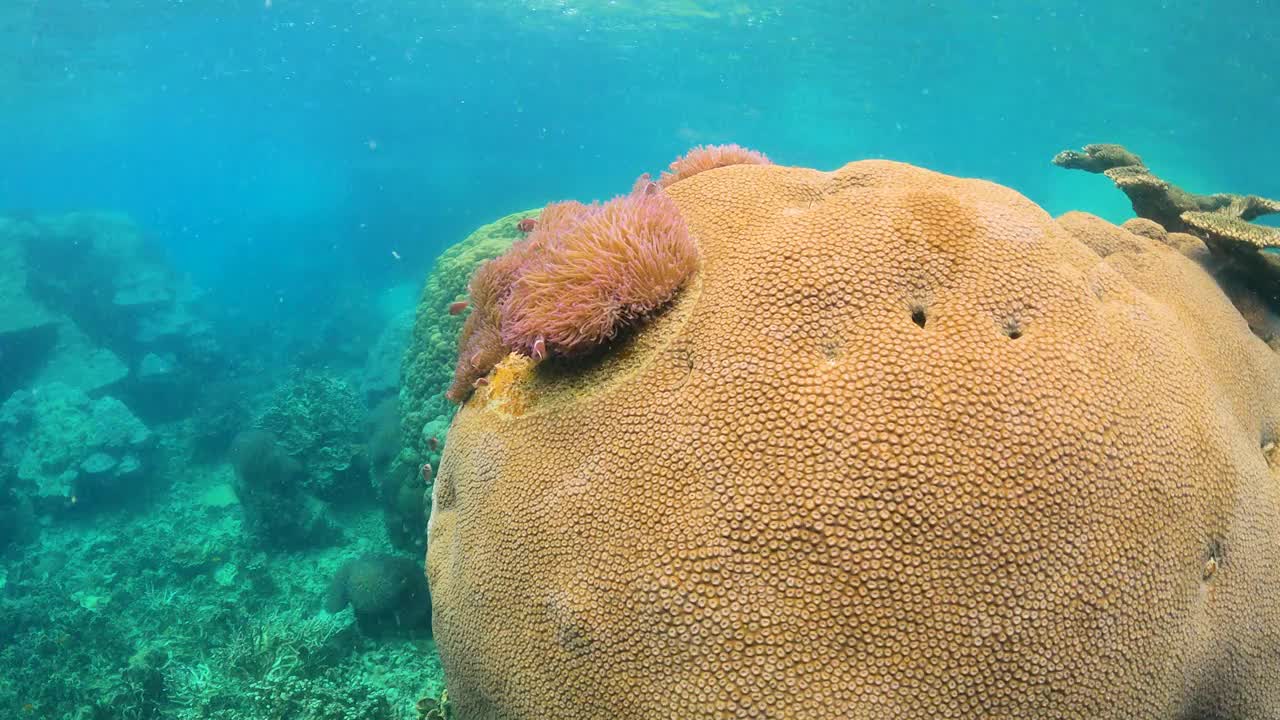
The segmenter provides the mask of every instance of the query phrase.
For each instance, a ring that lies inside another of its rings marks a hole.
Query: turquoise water
[[[438,378],[421,390],[427,407],[404,408],[401,371],[421,288],[441,253],[487,222],[564,198],[608,199],[697,144],[737,143],[765,152],[775,163],[830,170],[857,159],[885,158],[1010,186],[1055,215],[1078,208],[1118,223],[1134,215],[1130,203],[1103,177],[1053,167],[1054,154],[1091,143],[1123,143],[1161,176],[1191,191],[1279,195],[1280,13],[1268,2],[757,2],[753,0],[547,0],[456,2],[416,0],[8,0],[0,15],[0,313],[0,546],[0,716],[50,718],[401,718],[444,687],[417,577],[425,541],[420,504],[395,509],[401,474],[438,463],[451,409]],[[363,572],[405,592],[361,616],[352,589]],[[433,301],[460,298],[466,277],[450,277]],[[401,433],[429,426],[407,457]],[[437,362],[446,385],[453,357]]]

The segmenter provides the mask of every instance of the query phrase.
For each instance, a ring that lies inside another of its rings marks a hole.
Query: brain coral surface
[[[832,172],[749,164],[709,170],[668,187],[701,248],[703,268],[667,311],[589,362],[541,364],[477,389],[455,419],[436,486],[428,555],[438,644],[459,718],[768,718],[1280,718],[1280,479],[1273,455],[1280,418],[1280,365],[1200,267],[1167,246],[1081,213],[1054,219],[1012,189],[884,161],[863,161]]]

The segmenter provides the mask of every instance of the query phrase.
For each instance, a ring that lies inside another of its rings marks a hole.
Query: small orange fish
[[[448,307],[448,311],[450,315],[455,316],[463,312],[469,305],[469,301],[458,301],[451,303]]]

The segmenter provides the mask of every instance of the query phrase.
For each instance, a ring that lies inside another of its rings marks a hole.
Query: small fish
[[[392,257],[396,260],[398,261],[402,259],[401,255],[397,251],[393,249],[391,252]]]
[[[518,221],[517,228],[521,233],[528,234],[537,228],[537,220],[534,218],[527,217]]]
[[[433,475],[433,469],[430,463],[424,463],[421,468],[420,473],[424,484],[429,485],[431,482]]]
[[[428,448],[433,451],[438,449],[439,445],[439,441],[437,437],[431,435],[427,441]]]
[[[546,357],[547,351],[546,353],[545,341],[543,337],[539,336],[535,340],[532,347],[532,356],[535,361],[541,361]]]
[[[450,315],[455,316],[466,310],[469,305],[469,301],[458,301],[451,303],[448,307],[448,311]]]

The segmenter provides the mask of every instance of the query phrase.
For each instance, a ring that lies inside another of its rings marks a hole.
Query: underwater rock
[[[129,368],[117,354],[106,348],[97,346],[75,323],[65,318],[56,325],[56,341],[43,367],[30,382],[32,387],[53,384],[62,384],[89,393],[113,387],[129,376]]]
[[[363,631],[373,633],[404,631],[429,627],[431,602],[423,567],[417,562],[398,556],[371,554],[347,562],[339,571],[331,583],[325,603],[327,612],[336,613],[350,604]]]
[[[491,718],[975,718],[1273,717],[1280,707],[1280,359],[1260,341],[1203,268],[1164,244],[1081,213],[1056,220],[1012,189],[886,161],[863,161],[832,171],[743,164],[697,174],[668,187],[701,251],[703,268],[667,308],[597,355],[554,363],[499,364],[453,419],[434,491],[427,561],[438,644],[457,718]]]
[[[22,243],[39,241],[30,228],[11,219],[0,217],[0,306],[4,311],[0,316],[0,397],[7,397],[20,387],[60,382],[88,392],[111,385],[125,377],[129,370],[114,353],[94,345],[71,319],[52,309],[32,295],[31,286],[39,283],[34,278]]]
[[[154,353],[147,353],[139,363],[138,372],[138,377],[142,379],[152,379],[171,376],[177,368],[177,361],[175,356],[171,353],[158,354]]]
[[[58,382],[92,393],[107,388],[149,422],[174,420],[189,411],[204,386],[197,378],[207,378],[221,359],[210,325],[194,310],[201,294],[170,267],[160,251],[127,216],[107,213],[69,213],[61,215],[0,216],[0,305],[13,312],[0,322],[0,338],[5,342],[0,357],[0,396],[5,397],[16,389]],[[159,383],[156,376],[129,375],[129,367],[138,368],[149,354],[173,359],[173,370]]]
[[[300,371],[273,392],[269,404],[256,420],[255,426],[273,435],[283,451],[299,463],[301,472],[297,477],[302,489],[322,499],[361,498],[369,494],[367,461],[364,454],[364,424],[366,411],[355,390],[343,379],[319,372]]]
[[[78,389],[61,383],[52,383],[33,390],[15,392],[0,408],[0,443],[4,458],[16,468],[17,490],[43,510],[54,509],[68,502],[91,507],[96,503],[122,501],[139,494],[139,483],[144,479],[145,461],[154,444],[152,432],[119,400],[109,396],[93,399]]]
[[[0,315],[0,397],[6,397],[25,383],[43,364],[56,341],[56,324],[59,317],[30,295],[25,258],[20,245],[10,240],[7,225],[13,221],[0,217],[0,308],[4,308]]]

